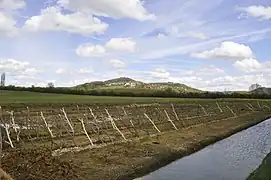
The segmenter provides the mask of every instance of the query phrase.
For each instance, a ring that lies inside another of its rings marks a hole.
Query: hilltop
[[[147,83],[139,81],[126,77],[119,77],[121,78],[117,78],[104,81],[96,81],[78,85],[72,88],[75,89],[82,89],[86,90],[101,89],[119,89],[128,89],[147,90],[163,90],[170,89],[174,91],[181,92],[200,92],[202,91],[191,87],[184,84],[178,83],[169,82]]]

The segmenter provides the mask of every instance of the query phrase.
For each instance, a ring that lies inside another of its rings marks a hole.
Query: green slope
[[[165,90],[171,89],[172,90],[178,92],[200,92],[202,91],[188,86],[184,84],[168,82],[154,83],[146,83],[139,81],[134,80],[130,78],[125,77],[122,77],[118,78],[105,81],[97,81],[78,85],[72,88],[74,89],[87,90],[91,90],[95,89],[97,90],[101,89],[104,90],[129,91],[138,91],[142,92],[146,91]]]

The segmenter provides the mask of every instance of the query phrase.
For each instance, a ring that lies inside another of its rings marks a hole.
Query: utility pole
[[[0,86],[3,87],[5,86],[5,73],[2,73],[1,77],[1,81]]]

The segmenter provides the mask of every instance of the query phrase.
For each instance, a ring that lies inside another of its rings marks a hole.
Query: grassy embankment
[[[54,174],[58,174],[57,179],[65,179],[66,171],[61,174],[63,167],[71,167],[73,174],[72,179],[122,179],[126,180],[142,176],[177,159],[190,154],[208,145],[224,138],[232,134],[254,125],[268,118],[270,114],[270,109],[264,107],[270,107],[270,101],[261,101],[238,99],[190,99],[156,98],[103,97],[68,95],[32,93],[28,92],[14,92],[8,91],[1,94],[0,103],[4,110],[15,110],[16,121],[21,118],[23,120],[26,116],[26,105],[30,107],[30,119],[36,120],[36,112],[43,111],[47,120],[52,123],[58,118],[59,110],[64,105],[70,119],[73,123],[78,134],[75,138],[78,146],[83,146],[87,141],[85,136],[81,134],[79,130],[80,124],[76,120],[78,116],[82,116],[82,112],[87,112],[88,107],[91,107],[101,122],[106,116],[105,109],[108,109],[113,118],[122,116],[124,125],[117,120],[116,123],[129,141],[125,142],[120,142],[121,138],[112,128],[106,130],[109,135],[113,137],[116,143],[107,145],[99,148],[88,149],[78,153],[74,152],[65,153],[58,157],[49,157],[48,153],[42,154],[35,154],[26,155],[27,152],[17,153],[17,156],[7,154],[2,160],[3,169],[12,175],[15,179],[55,179]],[[147,107],[126,107],[127,118],[117,110],[116,105],[124,106],[124,104],[143,103],[149,104],[154,102],[160,104]],[[41,141],[34,140],[31,142],[26,141],[17,147],[29,147],[50,143],[50,139],[44,139]],[[158,133],[149,121],[141,115],[146,112],[162,132]],[[174,130],[164,113],[165,109],[168,113],[169,117],[173,120],[179,130]],[[171,101],[175,105],[176,111],[181,120],[177,121],[170,105]],[[89,130],[89,133],[94,142],[99,146],[98,141],[95,141],[95,133]],[[135,124],[135,128],[131,128],[128,124],[131,119]],[[249,103],[253,106],[253,111],[244,105]],[[80,104],[80,112],[78,112],[74,104]],[[199,105],[200,103],[208,114],[206,116]],[[220,104],[222,112],[218,108],[216,104],[217,100]],[[58,129],[53,126],[52,130],[55,135]],[[134,129],[140,136],[139,138],[134,135]],[[55,144],[61,143],[58,139],[54,139]],[[235,115],[227,108],[231,107]],[[62,138],[68,146],[69,142]],[[101,129],[104,129],[101,123]]]
[[[262,163],[257,170],[256,170],[251,174],[247,180],[271,180],[271,153],[269,153],[265,158]]]

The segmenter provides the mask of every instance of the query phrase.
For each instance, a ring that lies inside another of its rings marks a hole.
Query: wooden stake
[[[124,107],[122,107],[122,109],[126,117],[127,116],[128,118],[128,115]],[[129,120],[131,125],[132,125],[133,128],[134,126],[133,121],[131,119]]]
[[[262,109],[262,107],[261,107],[259,102],[257,100],[257,104],[260,109]]]
[[[252,111],[254,111],[250,106],[246,105],[245,106]]]
[[[151,119],[145,112],[144,115],[152,124],[156,130],[160,133],[161,133],[161,132],[155,124]]]
[[[43,114],[43,112],[40,113],[41,117],[42,118],[49,133],[52,139],[53,138],[55,137],[52,132]]]
[[[183,126],[184,128],[185,126],[185,124],[183,119],[182,118],[180,119],[177,113],[176,113],[174,105],[171,103],[171,106],[173,110],[173,112],[175,116],[178,121],[182,121],[181,122]]]
[[[4,126],[8,140],[9,140],[9,143],[7,144],[10,144],[11,148],[14,148],[14,146],[10,137],[10,133],[9,130],[10,126],[7,124],[4,125]]]
[[[178,129],[170,118],[166,110],[164,110],[165,113],[167,117],[169,122],[171,123],[175,130],[179,130]]]
[[[113,128],[114,129],[118,131],[121,136],[122,136],[125,141],[127,141],[126,137],[124,135],[119,129],[115,123],[113,119],[109,113],[107,109],[105,109],[106,112],[111,122],[111,124]]]
[[[69,119],[67,116],[66,112],[65,111],[64,107],[61,109],[60,110],[64,115],[65,119],[69,126],[71,130],[73,135],[75,134],[75,132],[70,120]]]
[[[92,147],[93,146],[94,146],[93,142],[88,134],[88,133],[85,127],[84,120],[83,118],[79,118],[79,120],[81,123],[83,130],[89,141]],[[84,113],[84,115],[85,115],[85,114]]]
[[[221,113],[223,112],[223,111],[220,106],[218,102],[216,102],[216,104]]]
[[[208,116],[208,114],[205,109],[200,103],[199,105],[202,109],[206,116]]]
[[[236,116],[236,115],[231,108],[227,105],[226,106],[231,112],[234,116],[235,118]]]

